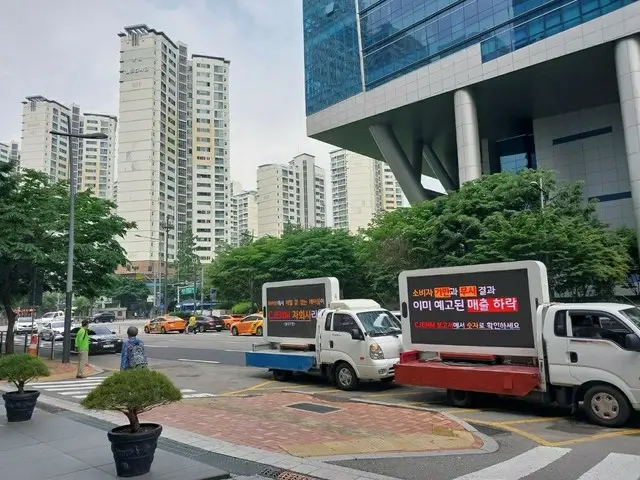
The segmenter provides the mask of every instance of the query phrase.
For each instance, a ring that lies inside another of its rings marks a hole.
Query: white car
[[[52,339],[55,341],[62,340],[64,331],[64,320],[57,320],[47,324],[44,324],[42,329],[40,335],[43,341],[51,341]]]
[[[29,317],[18,317],[15,322],[13,330],[15,334],[19,334],[38,333],[38,326],[37,321]]]

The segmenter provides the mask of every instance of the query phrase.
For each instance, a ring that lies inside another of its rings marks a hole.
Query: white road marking
[[[180,392],[183,393],[195,393],[195,390],[187,389],[181,389]]]
[[[546,447],[541,446],[532,449],[522,454],[505,461],[475,472],[459,477],[453,480],[519,480],[541,469],[554,462],[572,450],[568,448]],[[607,474],[607,480],[611,480]]]
[[[148,348],[170,348],[170,346],[166,345],[157,345],[149,344],[145,343],[145,347]]]
[[[95,382],[90,384],[76,385],[69,385],[58,387],[59,386],[48,388],[44,388],[44,390],[52,392],[59,392],[76,390],[81,389],[88,389],[97,387],[102,382]]]
[[[87,395],[76,395],[78,396],[74,396],[71,398],[81,399],[81,400],[87,397]]]
[[[232,349],[226,349],[223,351],[228,352],[240,352],[245,353],[250,352],[250,350],[246,350]]]
[[[61,395],[67,396],[70,395],[76,395],[88,393],[86,391],[86,389],[82,389],[84,390],[69,391],[61,392],[55,392]]]
[[[194,393],[196,394],[191,394],[183,395],[182,397],[183,399],[202,398],[211,398],[216,396],[216,395],[208,393]]]
[[[218,364],[221,362],[215,361],[202,360],[190,359],[177,359],[178,361],[187,362],[197,363],[214,364]]]
[[[640,456],[627,454],[611,453],[604,459],[587,472],[580,476],[578,480],[601,480],[606,478],[608,480],[636,480],[640,479]]]
[[[30,383],[31,386],[45,388],[49,386],[63,386],[67,385],[76,386],[80,386],[84,384],[91,384],[97,381],[101,382],[108,377],[92,377],[89,379],[81,379],[66,381],[42,382],[38,382]]]

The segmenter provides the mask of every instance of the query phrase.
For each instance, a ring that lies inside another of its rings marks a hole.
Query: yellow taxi
[[[246,334],[261,336],[263,335],[263,318],[261,314],[251,314],[231,324],[231,334],[235,336],[242,335],[248,335]]]
[[[165,315],[149,321],[144,325],[144,333],[160,333],[165,334],[171,332],[175,332],[184,333],[186,326],[186,321],[178,317],[169,315]]]

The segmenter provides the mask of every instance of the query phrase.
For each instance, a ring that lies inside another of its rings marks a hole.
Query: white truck
[[[263,307],[265,345],[254,345],[253,352],[246,352],[246,365],[270,369],[276,380],[286,381],[296,373],[317,374],[334,381],[337,387],[343,390],[356,390],[361,381],[392,381],[394,377],[394,365],[398,362],[402,343],[402,335],[396,318],[374,301],[365,299],[339,300],[339,283],[334,277],[265,284],[263,288]]]
[[[640,410],[640,309],[633,305],[610,303],[550,303],[546,268],[542,263],[528,261],[402,272],[399,277],[404,349],[395,368],[395,381],[399,384],[447,389],[450,402],[457,406],[470,406],[476,393],[521,397],[534,396],[542,402],[577,408],[581,405],[593,423],[609,427],[620,427],[628,422],[634,410]]]

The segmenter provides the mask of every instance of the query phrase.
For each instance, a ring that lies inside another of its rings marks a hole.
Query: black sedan
[[[122,340],[118,338],[116,334],[106,327],[101,325],[96,325],[89,328],[88,332],[89,336],[89,354],[94,355],[100,353],[121,353],[122,349]],[[78,332],[81,327],[76,327],[71,330],[71,348],[75,353],[75,339]]]
[[[224,328],[224,324],[221,318],[216,316],[197,316],[196,321],[195,330],[198,332],[214,331],[221,332]]]

